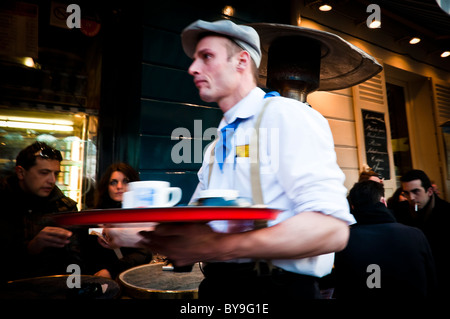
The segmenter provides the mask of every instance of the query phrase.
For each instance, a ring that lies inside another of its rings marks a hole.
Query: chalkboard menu
[[[366,110],[362,110],[362,113],[364,129],[365,144],[367,165],[387,180],[390,179],[390,174],[389,157],[387,149],[387,137],[384,113],[375,112]]]

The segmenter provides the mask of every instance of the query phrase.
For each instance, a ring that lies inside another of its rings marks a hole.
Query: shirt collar
[[[225,113],[224,112],[224,117],[219,129],[222,127],[235,121],[237,117],[245,119],[249,118],[255,114],[257,109],[260,105],[260,101],[264,99],[265,92],[261,89],[259,87],[255,87],[255,88],[251,90],[247,96],[246,96]]]

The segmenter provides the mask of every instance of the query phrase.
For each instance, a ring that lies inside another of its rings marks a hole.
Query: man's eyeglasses
[[[39,148],[39,150],[33,155],[38,156],[39,156],[45,159],[53,159],[57,160],[61,162],[63,159],[60,151],[49,147],[38,142],[36,143]]]

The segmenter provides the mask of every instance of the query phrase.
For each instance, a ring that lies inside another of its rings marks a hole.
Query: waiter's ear
[[[242,71],[250,67],[251,59],[250,55],[247,51],[243,50],[238,54],[238,62],[237,69],[238,71]]]

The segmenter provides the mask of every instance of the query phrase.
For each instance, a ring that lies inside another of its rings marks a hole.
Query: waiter
[[[264,298],[278,297],[312,299],[321,297],[316,279],[329,273],[333,264],[334,252],[342,250],[346,246],[349,235],[348,225],[355,222],[349,211],[344,184],[345,176],[337,165],[332,135],[327,122],[319,113],[300,101],[277,96],[268,96],[257,85],[258,68],[261,60],[260,40],[257,32],[249,26],[237,25],[228,20],[209,22],[198,20],[184,29],[181,36],[184,52],[194,60],[189,69],[202,100],[206,102],[216,102],[224,114],[219,126],[219,139],[206,151],[203,164],[198,174],[199,183],[191,201],[198,199],[200,191],[208,189],[234,189],[239,191],[239,196],[253,199],[256,204],[260,201],[269,208],[279,208],[285,210],[274,220],[269,222],[267,227],[242,232],[228,222],[213,222],[209,224],[170,225],[161,223],[153,232],[145,234],[144,241],[151,250],[165,255],[178,266],[186,265],[201,261],[205,263],[204,269],[205,277],[199,288],[199,298],[224,298],[231,297]],[[259,146],[257,161],[258,174],[253,173],[251,165],[256,159],[250,159],[255,143],[249,142],[254,131],[260,132],[257,142]],[[255,198],[259,188],[260,198]]]

